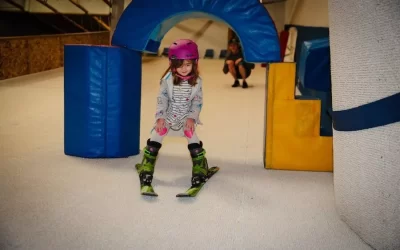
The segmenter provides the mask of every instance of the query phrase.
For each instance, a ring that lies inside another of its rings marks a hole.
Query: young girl
[[[159,94],[157,98],[156,123],[151,133],[151,137],[147,141],[147,145],[144,149],[144,154],[142,162],[136,166],[140,178],[142,194],[151,194],[156,195],[151,185],[157,156],[162,144],[164,137],[172,131],[186,137],[188,141],[188,148],[193,162],[192,173],[192,187],[202,183],[207,175],[208,171],[208,164],[202,144],[195,132],[195,125],[200,123],[199,116],[203,105],[202,79],[199,77],[198,64],[199,55],[197,45],[193,41],[186,39],[176,40],[170,47],[168,56],[170,65],[170,71],[162,79]]]

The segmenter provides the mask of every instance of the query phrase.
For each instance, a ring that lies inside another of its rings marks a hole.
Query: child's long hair
[[[164,77],[170,69],[171,71],[173,76],[173,84],[175,85],[179,85],[182,80],[177,74],[176,70],[172,70],[178,68],[183,64],[184,60],[180,59],[174,59],[176,60],[171,60],[171,64],[170,66],[163,75],[162,77]],[[197,80],[199,76],[198,64],[197,64],[195,60],[191,60],[192,64],[192,72],[190,73],[192,76],[188,81],[188,82],[191,86],[195,86],[197,84]]]

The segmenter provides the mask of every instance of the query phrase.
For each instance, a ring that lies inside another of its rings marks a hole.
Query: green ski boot
[[[189,144],[188,147],[192,160],[193,165],[192,170],[191,187],[184,193],[177,194],[177,197],[195,197],[204,185],[219,169],[219,167],[215,166],[209,169],[208,164],[206,156],[205,158],[206,152],[202,147],[203,145],[201,141],[200,144],[196,143]]]
[[[161,147],[160,143],[148,140],[147,145],[144,149],[144,154],[143,158],[142,163],[136,164],[136,168],[139,175],[141,192],[142,195],[151,196],[159,196],[154,190],[152,186],[152,183],[155,165],[157,158],[158,153]]]
[[[189,149],[192,160],[193,165],[192,168],[192,177],[191,181],[192,183],[192,187],[194,187],[198,186],[202,183],[205,182],[208,175],[208,165],[207,160],[205,156],[206,155],[206,151],[202,148],[202,144],[200,141],[200,144],[195,143],[191,144],[188,145],[188,149]]]

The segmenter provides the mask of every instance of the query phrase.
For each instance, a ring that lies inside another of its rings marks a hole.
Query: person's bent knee
[[[239,60],[241,61],[236,61],[235,64],[237,66],[243,66],[244,64],[243,60]]]
[[[226,63],[228,66],[233,66],[234,64],[235,63],[231,60],[227,60]]]

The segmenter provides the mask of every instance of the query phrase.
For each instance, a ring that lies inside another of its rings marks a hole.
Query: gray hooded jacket
[[[161,80],[159,93],[157,99],[157,104],[156,113],[155,117],[156,121],[160,118],[167,119],[167,111],[173,96],[173,78],[171,72],[168,72]],[[188,101],[191,102],[189,112],[187,118],[191,118],[194,119],[196,124],[202,124],[199,118],[202,108],[203,102],[202,79],[199,77],[196,85],[192,87],[191,95]]]

